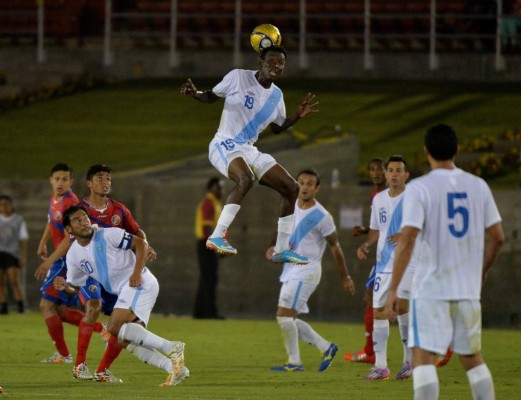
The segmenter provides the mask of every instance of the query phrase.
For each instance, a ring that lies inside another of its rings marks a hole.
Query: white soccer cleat
[[[178,375],[184,365],[184,351],[185,343],[178,341],[172,341],[173,349],[166,355],[171,359],[173,366],[173,374]]]
[[[174,386],[178,384],[184,380],[185,378],[189,377],[189,371],[187,367],[185,366],[184,365],[176,376],[173,371],[168,374],[167,379],[163,383],[158,386],[162,387],[167,387]]]
[[[69,364],[73,362],[72,356],[70,354],[67,356],[62,356],[60,353],[56,352],[54,354],[49,357],[42,360],[40,361],[43,363],[65,363]]]
[[[90,380],[94,379],[88,368],[85,362],[82,363],[74,367],[72,371],[73,377],[80,380]]]
[[[105,369],[104,371],[97,373],[95,373],[94,378],[95,381],[101,382],[118,383],[122,383],[122,380],[114,376],[109,370],[110,369]]]

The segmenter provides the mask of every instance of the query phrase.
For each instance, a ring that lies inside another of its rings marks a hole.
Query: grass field
[[[157,386],[166,377],[164,372],[140,362],[128,353],[123,352],[110,370],[123,380],[123,384],[104,384],[90,381],[82,382],[72,379],[70,364],[51,365],[38,362],[54,351],[40,314],[32,312],[25,315],[12,314],[0,317],[0,384],[4,389],[3,397],[15,399],[49,398],[54,399],[159,399],[163,398],[200,399],[412,399],[412,383],[392,380],[383,382],[366,382],[361,379],[368,371],[368,365],[352,364],[342,359],[342,353],[359,349],[363,336],[363,327],[359,325],[332,323],[312,323],[317,331],[340,346],[339,354],[330,368],[322,373],[317,372],[320,356],[314,348],[301,343],[301,354],[306,370],[300,373],[273,373],[268,368],[285,360],[278,327],[275,321],[243,320],[207,321],[152,315],[149,327],[152,331],[168,338],[186,341],[186,364],[191,372],[190,378],[174,388],[161,388]],[[519,356],[521,345],[521,332],[505,330],[485,330],[483,335],[484,355],[494,376],[497,399],[521,399],[521,360]],[[448,366],[438,370],[441,383],[440,399],[471,399],[466,376],[455,358]],[[396,373],[401,363],[401,345],[397,328],[393,326],[388,350],[389,366],[392,372]],[[88,360],[92,373],[99,362],[103,349],[101,340],[95,335],[92,340]],[[77,329],[67,324],[66,335],[70,350],[75,351]]]
[[[62,160],[70,163],[79,171],[96,162],[110,163],[119,170],[126,170],[178,159],[188,155],[205,153],[209,142],[218,126],[223,101],[210,105],[200,104],[179,94],[180,80],[153,80],[123,83],[102,89],[34,104],[23,109],[11,111],[0,116],[0,156],[2,177],[45,178],[51,165]],[[443,82],[388,82],[304,79],[306,80],[282,79],[279,83],[284,92],[288,115],[293,113],[300,99],[308,92],[316,92],[320,112],[299,122],[295,127],[300,131],[309,134],[323,127],[338,124],[344,129],[357,135],[361,144],[361,166],[372,157],[400,153],[410,159],[421,151],[423,133],[428,126],[443,121],[453,125],[463,140],[483,135],[496,135],[520,125],[521,93],[519,84],[487,84]],[[193,80],[200,89],[212,88],[218,79]],[[260,140],[265,140],[271,135],[265,134]]]

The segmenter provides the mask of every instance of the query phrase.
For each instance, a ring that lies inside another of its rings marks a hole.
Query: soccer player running
[[[276,318],[282,333],[288,358],[287,362],[279,366],[272,367],[271,370],[285,372],[304,370],[300,355],[298,342],[299,338],[316,347],[322,354],[322,359],[318,370],[323,371],[329,367],[339,347],[320,336],[309,324],[298,318],[299,314],[309,312],[307,301],[314,292],[319,284],[322,272],[321,261],[327,243],[330,249],[340,274],[340,282],[344,290],[355,294],[355,285],[348,273],[343,253],[338,241],[335,224],[331,215],[315,198],[320,189],[320,178],[318,172],[313,169],[305,169],[299,172],[297,179],[300,188],[297,202],[295,206],[295,227],[290,240],[295,249],[310,259],[310,263],[304,266],[295,265],[291,263],[285,263],[280,279],[282,283],[279,298]],[[265,253],[269,260],[273,254],[273,246]]]
[[[389,337],[389,321],[384,309],[388,294],[391,280],[394,254],[402,217],[403,197],[406,190],[406,182],[409,177],[406,160],[401,156],[395,155],[390,157],[386,163],[385,175],[389,188],[379,193],[373,198],[370,228],[367,239],[357,250],[357,257],[361,260],[366,259],[372,245],[377,241],[375,270],[376,274],[373,287],[373,305],[374,319],[373,342],[375,357],[375,365],[364,379],[369,380],[388,380],[391,374],[387,362],[387,344]],[[408,308],[414,263],[412,261],[407,270],[406,278],[402,284],[398,293],[400,309],[398,317],[399,329],[404,353],[402,367],[395,377],[398,380],[409,379],[412,373],[410,350],[407,346],[408,338]]]
[[[287,118],[282,92],[274,83],[284,71],[287,57],[285,49],[276,45],[263,50],[259,57],[259,71],[236,69],[232,70],[212,90],[198,91],[190,79],[180,87],[181,93],[204,103],[213,103],[223,96],[225,100],[219,128],[209,146],[209,160],[216,169],[225,176],[234,181],[235,185],[229,194],[215,229],[207,241],[207,247],[223,254],[236,255],[238,251],[230,245],[226,237],[227,230],[238,212],[244,198],[252,187],[256,179],[263,185],[270,187],[280,193],[283,199],[278,224],[278,234],[272,261],[278,263],[307,264],[309,260],[292,251],[289,245],[289,238],[292,233],[295,219],[294,207],[298,194],[298,184],[282,166],[270,155],[259,152],[254,145],[262,131],[269,126],[273,134],[278,134],[293,126],[297,121],[316,111],[315,95],[308,93],[299,105],[295,114]]]
[[[87,357],[87,351],[101,311],[106,315],[110,315],[117,297],[110,294],[93,278],[89,278],[79,292],[79,297],[85,309],[85,315],[79,325],[77,349],[77,353],[73,370],[73,377],[83,380],[88,380],[92,379],[103,382],[117,383],[122,381],[113,375],[109,369],[113,362],[119,355],[122,349],[116,338],[104,334],[107,345],[102,359],[94,375],[91,375],[86,363]],[[95,164],[88,168],[86,184],[89,190],[89,196],[80,202],[88,214],[91,222],[101,227],[118,227],[146,241],[146,234],[139,226],[128,209],[122,204],[109,197],[112,181],[111,176],[112,168],[104,164]],[[70,241],[67,237],[60,245],[57,251],[50,256],[46,263],[39,266],[43,272],[49,266],[49,260],[53,260],[66,254],[71,245]],[[156,254],[152,247],[148,245],[148,260],[152,261],[156,259]]]
[[[45,320],[49,334],[56,348],[56,353],[40,361],[46,363],[73,363],[72,357],[65,342],[63,322],[69,323],[78,326],[83,318],[85,313],[70,307],[78,304],[78,297],[70,296],[57,292],[53,285],[53,281],[56,276],[65,276],[67,271],[64,253],[56,257],[48,257],[47,243],[50,237],[56,250],[64,238],[63,217],[64,212],[72,205],[79,203],[77,196],[71,190],[73,182],[72,169],[68,164],[58,163],[52,167],[50,175],[50,182],[53,192],[51,196],[48,214],[48,222],[42,235],[37,252],[46,265],[45,269],[38,268],[35,275],[39,279],[45,279],[41,287],[42,297],[40,303],[40,309]],[[96,323],[95,328],[96,332],[102,333],[103,327],[101,323]]]
[[[373,311],[373,286],[376,273],[373,265],[366,283],[366,288],[363,299],[365,307],[364,312],[365,337],[366,341],[364,348],[355,353],[350,353],[344,354],[344,358],[350,361],[374,364],[375,360],[372,335],[373,333],[373,322],[374,318]],[[385,173],[385,161],[381,158],[373,158],[368,165],[368,170],[370,178],[374,186],[370,193],[371,203],[375,195],[387,188]],[[370,231],[369,227],[361,226],[355,226],[353,229],[353,236],[367,235]]]
[[[168,378],[159,386],[173,386],[179,383],[190,374],[184,363],[184,342],[170,341],[156,335],[145,328],[158,295],[159,287],[157,280],[145,265],[148,248],[146,241],[119,228],[101,228],[93,226],[85,209],[80,206],[73,206],[65,212],[63,222],[66,231],[76,239],[67,253],[68,274],[66,280],[62,277],[55,278],[54,283],[56,289],[73,295],[78,293],[81,287],[85,285],[90,277],[101,283],[106,291],[118,297],[108,323],[109,333],[119,339],[120,344],[139,359],[168,372]]]
[[[505,240],[500,215],[489,187],[484,180],[456,167],[454,158],[458,150],[458,140],[453,128],[444,124],[431,127],[426,133],[424,150],[432,170],[429,174],[416,179],[409,184],[404,198],[402,228],[395,256],[393,277],[385,310],[394,317],[397,304],[397,291],[412,254],[417,247],[419,258],[414,276],[410,320],[411,333],[409,344],[413,352],[413,383],[415,400],[439,399],[439,382],[435,365],[436,353],[443,353],[449,345],[458,356],[466,372],[474,399],[489,400],[495,398],[492,376],[481,355],[481,314],[480,295],[482,284],[496,259]]]

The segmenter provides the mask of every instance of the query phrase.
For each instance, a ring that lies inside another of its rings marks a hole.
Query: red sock
[[[56,315],[45,320],[48,330],[50,336],[53,341],[56,348],[61,355],[66,357],[70,354],[67,346],[65,342],[63,325],[60,316]]]
[[[103,327],[102,323],[98,322],[97,321],[94,325],[94,331],[97,333],[101,333],[103,331]]]
[[[87,352],[91,339],[94,329],[94,325],[89,324],[85,322],[81,321],[79,324],[77,349],[76,362],[75,364],[76,366],[86,361]]]
[[[78,326],[80,325],[80,323],[84,316],[84,313],[78,310],[77,310],[70,308],[65,308],[63,312],[63,316],[62,320],[65,322]]]
[[[98,368],[96,372],[98,373],[102,372],[110,367],[113,362],[119,355],[123,348],[119,343],[117,337],[111,336],[109,340],[102,359]]]
[[[373,307],[365,307],[364,321],[366,334],[366,343],[364,349],[365,353],[370,356],[374,355],[373,340],[372,334],[373,332]]]

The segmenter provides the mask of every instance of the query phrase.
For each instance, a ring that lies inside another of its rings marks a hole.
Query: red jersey
[[[107,199],[106,209],[98,210],[88,203],[85,197],[82,201],[82,205],[86,210],[92,224],[96,224],[101,227],[105,228],[110,227],[117,227],[122,229],[131,234],[136,234],[140,228],[136,221],[134,219],[130,211],[122,204],[110,198]]]
[[[56,249],[64,237],[63,216],[64,212],[71,206],[79,203],[78,197],[69,188],[69,191],[59,198],[55,200],[54,195],[51,196],[48,214],[48,218],[50,226],[50,231],[53,244],[55,249]]]

